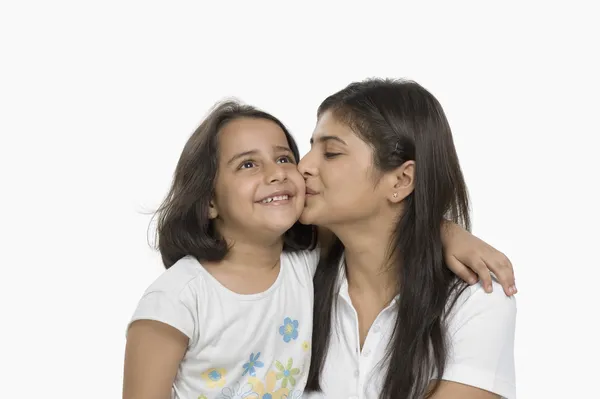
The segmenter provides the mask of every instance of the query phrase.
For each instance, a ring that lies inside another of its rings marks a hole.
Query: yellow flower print
[[[294,376],[297,376],[300,372],[300,368],[292,368],[293,361],[290,357],[287,363],[287,367],[284,367],[283,364],[278,361],[275,362],[275,367],[280,371],[276,375],[277,380],[282,379],[282,387],[286,388],[289,381],[292,387],[296,385],[296,381]]]
[[[310,348],[310,343],[308,341],[304,341],[302,344],[302,348],[305,352],[309,350]]]
[[[287,395],[289,391],[287,388],[280,388],[275,390],[277,379],[276,373],[273,371],[269,371],[266,376],[265,384],[256,377],[250,377],[248,381],[253,387],[255,392],[259,395],[258,398],[263,399],[281,399]]]
[[[209,399],[203,394],[199,396],[198,399]]]
[[[212,368],[207,370],[201,374],[201,378],[206,382],[209,388],[222,387],[225,385],[226,381],[225,376],[226,370],[222,368]]]

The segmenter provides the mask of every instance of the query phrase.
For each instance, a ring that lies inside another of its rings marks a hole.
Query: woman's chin
[[[308,225],[315,224],[315,219],[316,218],[312,217],[311,212],[305,209],[301,215],[300,214],[299,222],[303,224]]]

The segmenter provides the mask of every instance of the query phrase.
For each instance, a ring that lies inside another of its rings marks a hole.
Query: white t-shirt
[[[448,317],[448,332],[450,336],[449,358],[442,380],[453,381],[480,388],[497,394],[509,399],[515,398],[514,340],[516,312],[516,300],[512,297],[507,297],[498,283],[493,281],[493,293],[487,295],[480,284],[469,287],[461,294]],[[324,398],[335,399],[379,399],[385,373],[381,365],[396,319],[395,304],[399,297],[395,298],[377,317],[370,328],[361,352],[359,344],[358,318],[348,293],[348,284],[342,258],[339,283],[340,287],[327,356],[320,380],[323,393],[305,393],[303,398],[316,399]]]
[[[179,368],[172,390],[172,398],[187,399],[260,399],[264,397],[298,399],[302,394],[310,366],[313,306],[313,275],[318,256],[317,251],[303,251],[294,253],[282,253],[279,274],[274,284],[265,292],[249,295],[243,295],[232,292],[219,283],[195,258],[185,257],[168,269],[147,289],[134,313],[132,321],[143,319],[160,321],[176,328],[189,338],[188,350]]]

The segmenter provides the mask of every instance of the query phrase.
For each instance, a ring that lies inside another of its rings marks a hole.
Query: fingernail
[[[515,283],[512,287],[512,291],[514,295],[515,294],[517,293],[517,289]]]
[[[478,280],[475,278],[471,278],[468,283],[471,285],[472,285],[476,284]]]
[[[491,293],[492,291],[492,286],[490,285],[486,285],[486,288],[485,289],[487,293]]]

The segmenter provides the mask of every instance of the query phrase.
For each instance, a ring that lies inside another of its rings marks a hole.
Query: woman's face
[[[373,165],[372,148],[355,134],[348,126],[337,121],[330,112],[326,112],[319,118],[311,140],[311,150],[303,157],[298,166],[299,170],[305,179],[307,191],[304,210],[299,221],[305,224],[313,224],[329,228],[344,224],[359,222],[378,214],[382,207],[386,205],[386,184],[380,184],[378,174]]]

